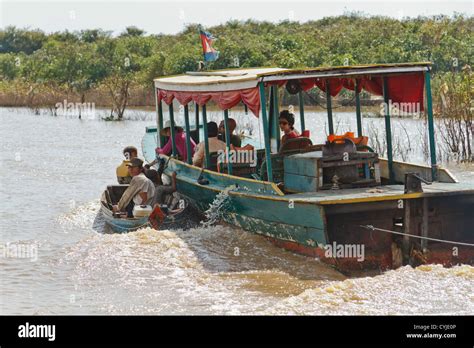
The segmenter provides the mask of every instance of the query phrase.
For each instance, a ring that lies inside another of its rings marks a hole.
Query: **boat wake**
[[[237,189],[236,185],[230,185],[223,190],[217,194],[214,200],[207,210],[204,212],[205,220],[201,221],[202,227],[208,227],[213,225],[220,221],[226,213],[231,208],[230,204],[229,193],[232,191]]]
[[[126,314],[309,314],[319,315],[342,314],[368,315],[417,314],[474,314],[474,267],[460,266],[447,269],[440,266],[405,267],[372,277],[347,278],[331,268],[314,259],[294,254],[274,246],[264,238],[229,226],[203,224],[186,230],[182,229],[157,231],[149,228],[123,234],[87,233],[80,241],[65,249],[56,267],[68,268],[68,278],[74,287],[75,302],[66,309],[62,308],[55,313]],[[91,229],[99,202],[92,202],[72,211],[62,222],[72,229]],[[217,212],[223,212],[222,205],[218,205]],[[39,313],[50,313],[49,307]],[[226,201],[223,194],[218,202]]]
[[[100,207],[100,200],[96,200],[77,206],[71,203],[71,210],[67,213],[62,215],[57,218],[58,223],[64,228],[68,229],[73,228],[78,228],[88,230],[91,226],[92,221],[92,229],[95,231],[100,232],[104,231],[105,221],[99,211]]]
[[[271,298],[285,292],[298,293],[314,284],[332,279],[345,279],[342,275],[312,259],[292,254],[275,247],[263,238],[232,227],[217,225],[202,225],[195,228],[157,231],[149,228],[123,234],[88,233],[86,237],[66,249],[58,264],[70,269],[69,278],[74,285],[77,305],[87,313],[142,314],[173,314],[252,313],[256,304],[260,305],[262,293]],[[61,219],[63,224],[69,224],[71,229],[82,229],[87,226],[90,233],[99,202],[92,202],[74,210]],[[276,295],[271,293],[270,289],[276,289]]]
[[[373,277],[356,278],[330,282],[322,286],[304,290],[300,295],[290,296],[264,311],[264,314],[325,315],[470,315],[474,312],[474,267],[466,265],[461,265],[450,268],[445,268],[440,265],[431,265],[414,268],[407,266]]]

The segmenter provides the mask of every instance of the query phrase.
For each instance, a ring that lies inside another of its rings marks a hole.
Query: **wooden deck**
[[[368,188],[357,188],[334,190],[327,190],[315,192],[311,192],[285,195],[288,199],[303,200],[314,202],[318,202],[322,204],[336,204],[380,201],[404,199],[410,199],[434,196],[461,195],[469,194],[474,195],[474,183],[445,183],[435,182],[430,185],[422,184],[424,192],[418,193],[412,193],[404,194],[404,185],[387,185]]]

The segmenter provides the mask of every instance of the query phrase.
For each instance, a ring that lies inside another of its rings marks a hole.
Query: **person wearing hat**
[[[140,158],[134,158],[127,164],[129,173],[132,178],[128,187],[123,194],[117,205],[113,206],[113,212],[127,211],[127,217],[133,217],[133,208],[135,204],[140,205],[150,205],[155,195],[155,188],[153,182],[144,175],[143,162]]]
[[[128,146],[123,149],[123,154],[125,158],[122,162],[117,168],[116,170],[117,180],[119,184],[129,184],[132,178],[129,174],[128,168],[127,164],[129,164],[131,159],[136,158],[138,153],[138,151],[136,147],[132,146]]]
[[[207,123],[208,140],[209,148],[209,153],[217,152],[226,150],[226,144],[222,141],[218,139],[218,127],[216,123],[211,121],[212,122]],[[196,146],[195,153],[193,157],[193,165],[201,167],[203,166],[204,159],[205,153],[205,142],[203,141]]]
[[[186,143],[186,135],[182,127],[175,125],[175,141],[176,147],[178,154],[182,160],[186,162],[188,157]],[[162,154],[166,155],[170,155],[172,152],[171,124],[170,119],[165,123],[165,127],[161,130],[161,135],[168,137],[168,141],[163,148],[157,147],[155,152],[159,155]],[[192,156],[196,145],[193,139],[190,136],[191,150],[191,154],[188,156]]]

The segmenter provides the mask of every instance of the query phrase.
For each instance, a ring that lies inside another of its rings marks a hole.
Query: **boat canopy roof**
[[[349,66],[309,68],[303,69],[263,68],[252,68],[191,72],[181,75],[158,78],[154,80],[158,101],[162,100],[169,105],[175,98],[183,105],[193,101],[199,105],[203,105],[212,100],[223,110],[229,109],[242,101],[258,118],[260,107],[260,98],[258,84],[262,82],[267,86],[272,85],[284,86],[290,80],[297,80],[304,91],[317,87],[325,92],[328,86],[332,97],[338,95],[343,88],[351,90],[365,90],[372,94],[383,95],[383,85],[382,76],[387,78],[389,96],[392,101],[398,103],[418,103],[423,108],[424,72],[429,71],[431,62],[419,62],[417,63],[405,63]]]
[[[196,72],[187,72],[186,74],[159,78],[155,79],[155,87],[161,89],[179,91],[190,91],[194,92],[203,91],[228,91],[256,87],[262,76],[277,76],[282,73],[291,70],[279,68],[248,68],[246,69],[232,69],[208,71]]]

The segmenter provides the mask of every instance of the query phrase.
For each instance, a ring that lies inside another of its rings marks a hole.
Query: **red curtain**
[[[313,78],[309,78],[307,79],[302,79],[299,81],[302,88],[305,91],[309,90],[315,86],[315,79]]]
[[[230,109],[239,103],[242,102],[247,105],[250,110],[258,117],[260,109],[260,97],[258,88],[251,88],[249,89],[221,92],[189,92],[171,91],[158,89],[157,95],[159,101],[163,100],[166,104],[170,105],[175,97],[181,105],[185,105],[192,101],[196,102],[200,106],[204,105],[211,100],[215,102],[221,110]]]
[[[412,104],[414,103],[419,105],[420,111],[424,111],[424,77],[423,73],[411,73],[401,75],[387,76],[389,100],[393,103],[398,103],[400,110],[408,111],[409,105],[402,105],[408,103]],[[376,76],[368,76],[366,77],[358,77],[357,80],[359,81],[358,92],[364,90],[375,95],[383,96],[383,82],[382,77]],[[337,96],[343,88],[354,91],[356,78],[328,78],[332,98]],[[305,79],[300,79],[301,88],[306,91],[316,86],[325,93],[326,89],[326,78],[309,78]]]
[[[328,78],[330,79],[317,78],[316,80],[315,78],[315,83],[318,88],[324,92],[326,92],[326,81],[328,81],[331,95],[333,97],[337,96],[342,89],[343,88],[342,79],[338,78]]]
[[[212,100],[223,110],[232,108],[242,101],[258,118],[260,109],[260,97],[258,87],[248,89],[222,92],[186,92],[170,91],[158,89],[158,101],[162,100],[169,105],[175,97],[181,105],[185,105],[192,101],[201,106]],[[401,75],[387,76],[389,100],[393,103],[399,103],[399,110],[408,111],[413,105],[417,105],[420,111],[424,111],[424,77],[423,73],[411,73]],[[383,84],[382,77],[376,76],[369,76],[365,77],[359,77],[359,92],[363,89],[371,94],[378,95],[383,95]],[[351,78],[329,78],[329,83],[331,96],[336,97],[344,87],[349,90],[355,90],[355,79]],[[326,78],[308,78],[299,80],[304,91],[311,89],[316,86],[325,93],[326,89]],[[274,81],[266,85],[275,85],[282,86],[286,83],[286,79],[281,81]],[[405,104],[409,102],[412,106]]]
[[[393,76],[388,76],[388,90],[389,98],[392,102],[401,103],[398,108],[402,111],[409,111],[410,105],[402,105],[407,103],[414,104],[418,104],[420,112],[424,110],[424,77],[423,73],[412,73],[414,74],[409,74]]]
[[[408,111],[413,110],[412,106],[419,107],[420,112],[424,110],[424,77],[423,73],[414,73],[409,74],[390,76],[386,77],[387,79],[389,101],[399,104],[398,107],[401,111]],[[371,78],[363,78],[361,82],[363,89],[372,94],[383,96],[383,81],[381,77],[373,77]]]
[[[344,88],[354,91],[355,89],[356,78],[344,78],[340,80],[342,80],[342,84]],[[360,93],[362,89],[362,85],[360,79],[356,79],[359,80],[358,91]]]
[[[366,78],[362,78],[361,80],[361,84],[364,90],[365,90],[371,94],[378,95],[380,96],[383,95],[383,87],[382,78],[380,77],[368,77]]]

